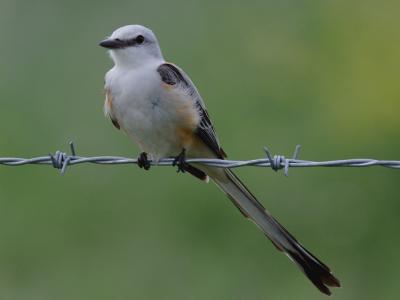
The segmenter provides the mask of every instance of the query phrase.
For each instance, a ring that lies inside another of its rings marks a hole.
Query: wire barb
[[[61,175],[64,175],[69,164],[72,158],[76,156],[75,146],[74,145],[73,141],[70,141],[69,144],[72,156],[70,156],[65,153],[60,151],[56,151],[54,155],[50,153],[49,156],[53,167],[60,170]]]
[[[291,161],[290,159],[286,159],[285,156],[281,155],[275,155],[272,157],[271,153],[268,147],[264,146],[264,152],[265,152],[269,162],[270,167],[275,171],[277,171],[283,168],[284,170],[284,174],[287,178],[288,176],[289,168],[292,160],[293,161],[298,160],[299,153],[301,148],[300,144],[296,145]]]
[[[282,155],[276,155],[272,156],[268,147],[264,147],[266,157],[260,159],[256,159],[243,161],[214,159],[199,158],[193,159],[186,159],[186,163],[195,163],[222,168],[237,168],[246,166],[263,167],[268,167],[275,171],[284,169],[284,175],[288,177],[289,168],[298,167],[361,167],[380,166],[388,168],[400,169],[400,160],[381,160],[360,158],[340,160],[322,161],[310,161],[298,159],[301,147],[297,144],[291,159],[286,158]],[[66,172],[67,168],[71,165],[88,163],[105,165],[124,164],[137,164],[137,159],[117,156],[100,156],[84,157],[76,155],[76,149],[73,142],[69,142],[71,155],[60,151],[44,156],[29,158],[0,157],[0,165],[13,166],[18,166],[30,164],[50,165],[59,170],[62,175]],[[174,158],[163,158],[158,161],[150,161],[152,166],[173,166]]]

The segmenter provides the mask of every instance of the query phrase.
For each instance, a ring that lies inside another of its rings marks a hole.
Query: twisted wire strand
[[[337,160],[321,161],[300,160],[298,157],[300,150],[300,145],[297,145],[292,158],[286,158],[282,155],[276,155],[272,156],[270,151],[267,147],[263,148],[267,156],[264,158],[249,160],[227,160],[198,158],[185,160],[189,163],[195,163],[222,168],[237,168],[246,166],[261,167],[268,167],[276,171],[284,168],[284,173],[287,177],[289,168],[298,167],[363,167],[380,166],[388,168],[400,169],[400,160],[380,160],[364,158],[358,158]],[[118,156],[94,156],[86,157],[77,155],[75,149],[73,142],[69,142],[71,154],[69,154],[59,151],[49,155],[30,158],[6,157],[0,157],[0,165],[13,166],[18,166],[30,164],[50,165],[57,169],[60,169],[61,174],[64,174],[69,166],[88,163],[105,165],[126,164],[138,164],[137,159]],[[149,161],[152,166],[172,166],[175,158],[163,158],[156,162]]]

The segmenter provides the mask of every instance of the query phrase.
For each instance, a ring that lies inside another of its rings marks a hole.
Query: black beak
[[[125,45],[124,45],[123,41],[119,40],[111,39],[107,39],[102,41],[98,44],[102,47],[109,49],[117,49],[124,48]]]

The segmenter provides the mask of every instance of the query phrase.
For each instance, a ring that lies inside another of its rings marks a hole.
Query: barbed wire
[[[283,169],[286,177],[290,168],[297,167],[361,167],[380,166],[388,168],[400,169],[400,161],[396,160],[381,160],[360,158],[339,160],[319,161],[300,160],[298,158],[301,146],[297,145],[291,159],[286,158],[282,155],[272,155],[268,147],[263,148],[267,157],[263,158],[243,161],[199,158],[186,160],[187,163],[195,163],[222,168],[237,168],[246,166],[261,167],[268,167],[276,171]],[[106,165],[123,164],[139,164],[137,159],[118,156],[98,156],[84,157],[76,154],[74,143],[69,142],[71,154],[69,154],[59,151],[49,155],[30,158],[0,157],[0,165],[13,166],[18,166],[30,164],[49,165],[60,170],[61,174],[65,174],[68,166],[87,163]],[[156,162],[149,161],[152,166],[173,166],[175,158],[163,158]]]

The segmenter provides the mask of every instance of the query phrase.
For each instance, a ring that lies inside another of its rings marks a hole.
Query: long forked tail
[[[223,190],[245,217],[251,220],[257,225],[279,250],[284,252],[289,258],[297,264],[302,271],[321,292],[330,296],[331,293],[328,287],[340,287],[340,283],[338,279],[334,277],[329,268],[308,251],[270,214],[240,180],[231,170],[226,169],[217,176],[213,176],[213,179],[219,187]]]

